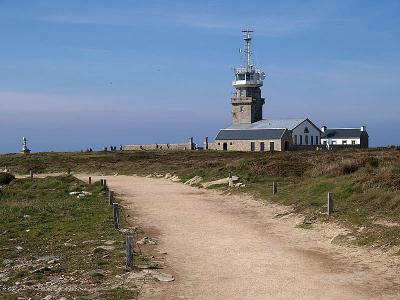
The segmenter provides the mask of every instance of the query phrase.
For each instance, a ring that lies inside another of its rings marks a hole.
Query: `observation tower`
[[[232,84],[235,89],[234,95],[231,99],[232,109],[232,124],[244,124],[253,123],[262,120],[262,108],[266,100],[261,95],[261,88],[263,85],[263,81],[265,77],[265,73],[260,69],[253,65],[251,58],[252,54],[251,47],[252,36],[253,30],[247,29],[242,30],[244,43],[245,63],[244,67],[235,68],[234,71],[235,79]]]

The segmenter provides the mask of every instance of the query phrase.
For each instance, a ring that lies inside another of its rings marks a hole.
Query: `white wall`
[[[330,143],[332,144],[343,145],[343,141],[347,141],[347,145],[352,145],[352,141],[355,141],[355,144],[358,145],[360,144],[360,138],[353,138],[349,139],[330,139],[331,142]],[[328,141],[329,139],[322,139],[322,142],[323,144],[325,140],[328,144]]]
[[[306,142],[306,136],[308,136],[308,145],[313,145],[320,144],[320,131],[313,126],[307,119],[306,121],[301,124],[292,131],[293,140],[293,144],[302,145],[307,145]],[[309,133],[304,133],[306,126],[308,129]],[[300,143],[300,136],[302,136],[302,143]],[[311,141],[311,136],[313,136],[313,140],[311,144]],[[297,142],[296,144],[295,136],[297,136]],[[318,144],[316,141],[316,137],[318,137]]]

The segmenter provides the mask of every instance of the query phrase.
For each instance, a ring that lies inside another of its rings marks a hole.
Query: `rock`
[[[96,269],[98,270],[93,270],[89,272],[89,274],[91,277],[95,277],[100,278],[98,277],[103,277],[105,276],[105,272],[102,270]]]
[[[203,182],[202,187],[207,188],[216,185],[220,185],[225,184],[227,185],[229,181],[229,177],[225,178],[224,178],[217,180],[213,181],[204,183]],[[239,177],[237,176],[232,176],[232,182],[238,181],[239,179]]]
[[[23,247],[19,246],[16,246],[16,249],[19,251],[23,250]]]
[[[113,246],[100,246],[96,247],[92,250],[94,251],[103,250],[107,251],[111,251],[115,249],[115,247]]]
[[[3,265],[7,266],[12,264],[14,261],[10,259],[4,259],[3,261]]]
[[[282,213],[275,214],[274,218],[282,218],[287,217],[292,214],[291,213],[291,212],[286,211]]]
[[[70,192],[69,195],[78,195],[81,193],[76,191],[74,192]]]
[[[10,279],[9,278],[6,273],[0,273],[0,282],[6,282]]]
[[[240,182],[235,184],[234,183],[234,187],[238,187],[238,188],[242,187],[246,187],[244,186],[246,185]]]
[[[306,216],[303,221],[303,225],[304,224],[308,225],[313,224],[313,221],[311,217],[307,216]]]
[[[43,267],[38,268],[30,272],[33,274],[38,273],[43,273],[48,272],[52,269],[51,268],[47,266],[43,266]]]
[[[64,245],[66,247],[76,247],[76,245],[69,242],[65,242]]]
[[[199,176],[196,176],[188,180],[183,184],[187,185],[192,185],[200,183],[203,179],[203,178]]]
[[[156,174],[156,176],[155,174],[156,178],[161,178],[165,176],[161,174]]]
[[[39,262],[45,262],[51,264],[52,264],[59,261],[60,259],[58,257],[51,255],[46,255],[48,256],[43,256],[38,258],[36,261]]]
[[[152,273],[153,277],[162,282],[170,282],[175,280],[173,276],[169,274],[163,273]]]
[[[107,240],[109,241],[105,241],[104,244],[107,245],[112,245],[116,242],[113,240]]]
[[[177,176],[175,175],[170,178],[168,179],[171,180],[173,182],[181,182],[180,178]]]
[[[32,216],[28,215],[25,215],[22,217],[26,218],[30,218]]]
[[[167,179],[168,179],[172,177],[173,176],[169,173],[168,173],[164,176],[166,180]]]
[[[44,300],[49,300],[53,298],[51,295],[47,295],[47,296],[42,299]]]
[[[143,245],[155,245],[157,244],[156,241],[155,241],[148,237],[145,237],[140,240],[136,242],[138,243],[136,244]]]
[[[85,240],[87,241],[83,241],[82,244],[91,244],[97,242],[94,240]]]
[[[115,173],[114,176],[118,176],[119,174],[120,173]]]

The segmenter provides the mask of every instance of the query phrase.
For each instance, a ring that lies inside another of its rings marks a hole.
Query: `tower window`
[[[236,76],[237,80],[245,80],[245,74],[237,74]]]

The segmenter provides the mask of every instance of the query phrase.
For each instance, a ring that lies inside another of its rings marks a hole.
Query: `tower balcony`
[[[235,87],[261,87],[263,84],[263,80],[265,77],[265,73],[261,70],[253,66],[250,66],[246,68],[237,68],[234,70],[235,76],[235,80],[231,83]]]
[[[259,87],[263,86],[263,80],[259,79],[246,79],[244,80],[236,80],[232,81],[232,85],[235,87]]]

